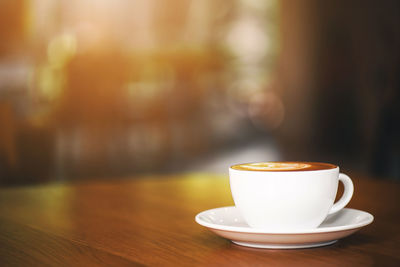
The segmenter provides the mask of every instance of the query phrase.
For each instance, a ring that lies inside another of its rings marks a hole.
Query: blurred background
[[[240,162],[286,160],[307,161],[325,161],[340,165],[344,172],[362,173],[379,178],[400,180],[400,2],[396,1],[238,0],[171,0],[167,1],[145,0],[130,1],[124,0],[0,0],[0,185],[12,185],[86,179],[112,179],[143,174],[194,172],[227,173],[228,166]]]

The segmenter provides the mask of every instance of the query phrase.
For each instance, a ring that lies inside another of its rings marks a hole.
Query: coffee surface
[[[253,171],[311,171],[316,170],[333,169],[337,167],[337,166],[328,163],[310,162],[261,162],[257,163],[252,163],[240,164],[232,166],[231,168],[236,170]]]

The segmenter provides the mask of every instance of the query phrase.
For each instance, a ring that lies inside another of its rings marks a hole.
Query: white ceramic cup
[[[318,227],[328,215],[337,212],[346,206],[352,197],[354,189],[351,179],[346,175],[339,172],[339,167],[335,166],[329,169],[315,170],[277,171],[238,170],[231,167],[229,169],[230,185],[233,198],[236,206],[250,227],[257,228],[263,228],[276,231],[279,230],[285,231],[289,230],[310,229]],[[340,180],[344,185],[344,193],[338,202],[334,203],[337,192],[338,184]]]

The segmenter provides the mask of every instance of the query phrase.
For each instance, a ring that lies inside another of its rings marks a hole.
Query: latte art
[[[303,169],[307,168],[311,166],[310,164],[302,163],[292,163],[272,162],[263,162],[261,163],[253,163],[245,164],[241,165],[241,168],[244,168],[248,170],[269,171],[274,170],[278,171],[291,170],[296,170]]]
[[[232,169],[248,171],[308,171],[315,170],[332,169],[337,167],[331,164],[326,163],[310,162],[259,162],[257,163],[249,163],[232,166]]]

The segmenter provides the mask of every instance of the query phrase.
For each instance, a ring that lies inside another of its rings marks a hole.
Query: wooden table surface
[[[194,218],[197,213],[210,208],[233,205],[227,177],[202,174],[148,177],[108,181],[96,181],[74,184],[59,184],[0,189],[0,266],[109,266],[142,265],[163,266],[167,265],[182,266],[204,265],[243,266],[269,265],[324,266],[372,266],[400,265],[400,232],[399,228],[400,212],[400,184],[357,176],[352,176],[355,186],[355,195],[348,206],[370,212],[375,216],[375,221],[355,234],[339,241],[334,245],[310,249],[288,250],[269,250],[240,247],[216,235],[195,223]]]

